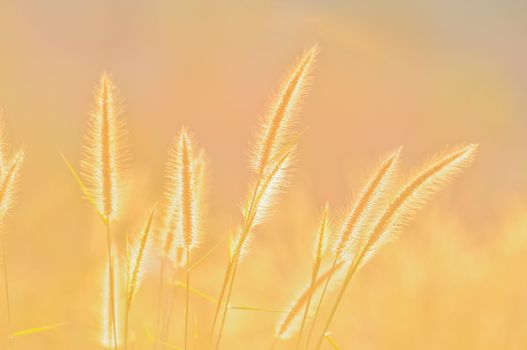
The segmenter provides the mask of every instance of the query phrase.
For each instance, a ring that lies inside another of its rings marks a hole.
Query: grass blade
[[[58,152],[61,157],[65,163],[68,169],[76,181],[79,186],[82,193],[88,201],[89,203],[101,219],[106,226],[107,220],[105,216],[98,208],[93,198],[90,194],[86,186],[82,180],[80,176],[73,166],[68,160],[63,153],[59,150]]]
[[[37,327],[21,330],[15,332],[10,334],[10,338],[15,338],[27,336],[31,335],[45,332],[53,330],[61,327],[65,325],[65,323],[59,323],[47,326]]]

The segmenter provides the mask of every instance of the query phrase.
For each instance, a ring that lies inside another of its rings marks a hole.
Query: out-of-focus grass
[[[302,127],[308,127],[301,140],[293,187],[269,224],[257,235],[256,248],[241,270],[232,305],[277,309],[287,306],[297,291],[309,278],[309,260],[317,210],[327,199],[336,210],[381,154],[399,144],[405,144],[404,168],[447,144],[471,141],[482,143],[475,166],[445,191],[407,230],[405,235],[356,276],[330,334],[340,348],[383,349],[520,349],[526,347],[527,284],[523,267],[527,254],[527,164],[525,160],[527,117],[525,5],[515,1],[482,2],[476,7],[458,3],[406,1],[395,6],[390,0],[360,5],[329,1],[322,5],[288,2],[183,4],[160,1],[124,3],[48,1],[38,0],[3,3],[0,25],[0,51],[4,53],[0,69],[0,102],[13,144],[25,143],[28,155],[21,181],[19,200],[9,222],[8,259],[11,269],[13,324],[15,330],[63,321],[65,325],[50,332],[18,338],[13,349],[95,349],[100,273],[103,267],[105,239],[99,218],[86,205],[56,149],[63,151],[71,161],[78,158],[93,85],[103,68],[113,72],[125,100],[134,157],[132,165],[133,189],[124,219],[115,227],[120,243],[143,223],[133,221],[144,213],[144,203],[156,202],[162,190],[162,166],[171,138],[184,123],[194,130],[211,161],[210,213],[203,247],[194,256],[199,257],[225,238],[238,220],[238,206],[245,192],[248,175],[245,158],[250,132],[283,68],[300,49],[317,41],[322,48],[313,89],[302,113]],[[268,348],[278,314],[241,311],[232,312],[226,329],[225,348]],[[146,333],[155,325],[157,266],[152,266],[131,317],[140,350],[148,345]],[[224,245],[193,270],[195,288],[216,297],[226,259]],[[199,329],[206,329],[212,305],[194,294]]]

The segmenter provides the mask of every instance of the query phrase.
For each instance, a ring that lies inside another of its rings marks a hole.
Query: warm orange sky
[[[360,5],[343,2],[310,3],[290,1],[244,4],[236,2],[178,3],[168,1],[120,2],[19,1],[2,4],[0,27],[0,100],[14,144],[26,144],[29,154],[22,198],[38,204],[33,192],[46,198],[57,184],[70,181],[56,152],[57,148],[77,160],[96,81],[104,69],[114,76],[126,106],[125,116],[129,122],[134,159],[133,165],[156,189],[160,189],[159,176],[169,143],[182,125],[187,125],[207,152],[213,176],[213,200],[228,201],[232,216],[245,190],[247,149],[257,120],[288,65],[308,46],[318,42],[321,48],[313,87],[299,119],[299,128],[305,129],[296,174],[298,188],[308,189],[316,204],[327,200],[339,203],[356,187],[377,159],[400,144],[405,147],[403,170],[408,171],[426,155],[463,142],[482,143],[476,165],[454,186],[464,187],[464,196],[448,204],[462,207],[470,221],[491,220],[496,209],[515,197],[526,198],[527,174],[525,158],[527,118],[527,76],[525,68],[527,57],[525,6],[515,2],[478,2],[477,11],[470,4],[408,1],[393,5],[389,0]]]
[[[19,1],[3,5],[0,32],[1,65],[0,100],[15,141],[27,143],[35,168],[40,160],[51,160],[56,146],[74,152],[91,102],[89,97],[100,71],[107,70],[113,74],[124,97],[133,137],[144,140],[139,157],[152,157],[151,153],[165,148],[181,124],[188,124],[216,162],[213,166],[218,181],[227,182],[229,169],[243,169],[245,158],[244,149],[256,117],[264,112],[266,101],[285,68],[306,46],[318,41],[321,50],[314,88],[305,106],[300,125],[308,128],[302,149],[306,180],[321,192],[333,197],[347,178],[354,183],[356,170],[369,165],[369,160],[400,144],[406,145],[406,157],[410,162],[434,150],[466,141],[483,143],[477,167],[485,174],[484,192],[492,192],[503,186],[509,191],[525,190],[525,171],[520,160],[525,149],[526,105],[527,76],[524,69],[527,53],[525,7],[517,2],[478,2],[477,11],[470,4],[402,1],[396,6],[384,1],[360,5],[339,2],[311,3],[290,1],[268,2],[252,5],[234,2],[190,4],[156,1],[126,3],[117,2]]]
[[[525,203],[527,196],[527,39],[527,5],[519,1],[335,1],[271,1],[251,2],[229,1],[91,1],[25,0],[3,2],[0,6],[0,101],[12,145],[24,144],[29,154],[21,181],[20,200],[13,215],[11,244],[48,262],[50,268],[67,269],[59,255],[72,247],[94,244],[86,233],[93,231],[90,214],[56,150],[60,149],[77,165],[93,91],[101,71],[111,72],[123,98],[129,126],[136,186],[134,211],[150,205],[162,187],[162,167],[169,144],[182,125],[188,126],[208,155],[211,171],[211,206],[226,228],[237,219],[237,205],[246,192],[248,146],[259,116],[265,112],[268,100],[288,66],[306,48],[317,42],[320,48],[314,83],[297,124],[304,130],[295,175],[294,193],[312,203],[313,212],[328,199],[338,207],[382,156],[399,145],[404,145],[403,174],[407,173],[426,156],[463,142],[482,143],[476,163],[432,205],[458,210],[464,216],[464,225],[491,231],[497,220],[498,210],[516,201]],[[29,293],[31,281],[18,279],[14,293]],[[34,262],[20,261],[17,268],[25,272],[35,268]],[[49,285],[61,290],[60,273]],[[51,245],[51,253],[37,247]],[[42,208],[42,201],[54,200]]]

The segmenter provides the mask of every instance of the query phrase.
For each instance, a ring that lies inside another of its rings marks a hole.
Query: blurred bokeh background
[[[169,145],[182,125],[188,126],[206,152],[210,167],[209,217],[201,254],[222,240],[239,221],[239,205],[247,190],[249,145],[257,122],[288,66],[306,48],[317,42],[321,47],[314,82],[299,119],[298,128],[304,130],[293,182],[270,223],[260,228],[251,253],[243,263],[232,303],[284,309],[309,278],[311,246],[319,208],[328,200],[335,220],[379,158],[398,145],[405,146],[401,179],[431,154],[464,142],[479,142],[481,147],[475,164],[427,206],[400,238],[359,274],[348,292],[331,333],[342,349],[523,349],[527,347],[527,163],[527,3],[520,1],[301,1],[91,1],[23,0],[2,2],[0,9],[0,102],[12,146],[25,145],[29,155],[20,181],[19,198],[6,228],[14,329],[64,322],[64,328],[18,339],[12,349],[96,349],[97,309],[106,250],[104,228],[82,198],[78,188],[58,154],[58,149],[78,165],[94,88],[103,70],[113,75],[124,102],[133,157],[128,177],[132,182],[126,214],[116,231],[122,243],[127,232],[138,230],[151,206],[159,199],[163,185],[163,166]],[[268,349],[277,314],[234,312],[226,328],[225,349]],[[137,349],[148,349],[147,333],[154,325],[156,308],[157,260],[153,263],[132,315]],[[225,265],[225,249],[221,249],[196,271],[195,286],[216,296]],[[213,306],[200,298],[192,299],[202,333],[208,328]],[[181,319],[176,318],[171,342],[181,344]],[[1,302],[0,329],[5,330],[4,306]],[[290,348],[293,343],[280,343],[282,349]]]

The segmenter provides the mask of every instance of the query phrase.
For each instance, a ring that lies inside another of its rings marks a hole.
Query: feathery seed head
[[[394,179],[402,148],[400,147],[392,153],[380,164],[375,172],[368,181],[348,215],[346,217],[340,229],[340,232],[334,247],[334,255],[338,257],[350,250],[354,251],[360,246],[360,242],[364,239],[363,233],[378,208],[382,203],[390,189]]]
[[[253,150],[250,165],[257,176],[242,211],[243,215],[243,222],[238,232],[229,245],[230,249],[230,260],[237,260],[245,254],[253,230],[256,226],[262,223],[269,214],[277,195],[286,185],[286,179],[292,156],[297,144],[295,134],[291,132],[292,119],[309,82],[311,70],[318,51],[317,45],[306,51],[302,57],[293,67],[282,84],[276,97],[272,103],[268,113],[263,121],[257,136],[257,140]]]
[[[313,261],[314,265],[321,263],[322,258],[326,251],[327,247],[329,232],[329,205],[327,202],[323,207],[320,224],[316,234],[314,248],[314,254]]]
[[[119,115],[118,106],[116,99],[116,89],[109,76],[103,72],[96,92],[94,108],[91,114],[84,152],[85,156],[81,164],[83,177],[86,183],[91,196],[94,200],[99,210],[110,221],[116,219],[119,213],[122,190],[121,171],[127,156],[124,146],[126,133],[123,122]]]
[[[251,168],[260,176],[269,165],[270,160],[274,159],[289,140],[291,136],[291,128],[295,113],[299,106],[309,84],[311,72],[319,49],[315,45],[304,53],[287,75],[282,84],[275,99],[272,103],[269,111],[263,121],[259,131],[251,162]]]
[[[0,181],[0,220],[4,219],[11,207],[13,202],[13,196],[14,198],[16,184],[25,155],[25,151],[20,149],[15,155],[11,161],[6,165],[5,171],[1,174]]]
[[[280,156],[273,162],[260,178],[259,182],[255,184],[253,190],[249,192],[251,197],[247,199],[245,206],[242,211],[244,216],[243,219],[243,225],[240,227],[236,236],[232,241],[232,258],[239,259],[245,255],[251,239],[251,234],[256,226],[260,225],[270,215],[271,210],[279,195],[287,184],[288,171],[296,148],[296,143],[289,145],[280,152]]]
[[[5,135],[5,124],[3,116],[3,112],[4,111],[0,110],[0,175],[4,175],[3,174],[7,166],[8,161],[7,156],[9,152],[8,151],[8,147]]]
[[[141,235],[136,237],[132,243],[128,245],[127,260],[127,280],[126,303],[126,308],[128,311],[131,307],[133,300],[142,281],[145,269],[145,266],[148,260],[151,241],[151,228],[154,215],[154,211],[153,209]]]
[[[163,224],[162,229],[165,237],[164,250],[165,255],[171,257],[180,257],[176,248],[180,247],[192,249],[197,246],[201,227],[202,210],[205,181],[205,164],[204,157],[201,152],[195,158],[193,141],[187,130],[183,128],[170,151],[166,167],[167,179],[163,212]]]
[[[361,256],[358,257],[362,266],[384,245],[388,242],[394,239],[400,228],[409,222],[414,213],[424,205],[429,198],[451,179],[465,168],[469,166],[473,160],[478,145],[474,144],[470,144],[459,148],[449,153],[444,156],[438,157],[427,165],[410,180],[394,198],[390,204],[385,210],[372,229],[370,234],[362,249]]]

